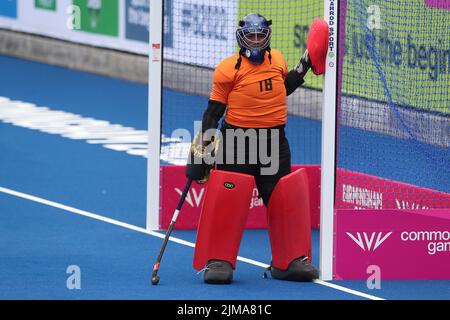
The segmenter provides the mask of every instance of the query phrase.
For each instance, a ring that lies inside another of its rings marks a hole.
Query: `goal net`
[[[377,1],[350,0],[341,2],[342,24],[339,29],[341,54],[340,69],[337,148],[337,204],[337,208],[392,208],[405,209],[449,207],[448,197],[443,194],[450,192],[450,154],[449,150],[450,136],[449,126],[450,122],[450,34],[450,10],[437,7],[440,1]]]
[[[163,134],[162,159],[164,163],[186,165],[186,154],[189,144],[179,144],[175,137],[179,128],[186,129],[193,135],[195,121],[200,121],[206,107],[212,84],[212,74],[216,65],[222,60],[238,52],[235,33],[239,20],[249,13],[257,12],[273,21],[271,47],[281,51],[289,69],[293,68],[305,50],[309,27],[314,17],[323,17],[323,2],[314,0],[294,1],[283,1],[279,0],[269,1],[244,0],[240,1],[166,0],[164,4],[164,42],[163,81],[162,130]],[[320,163],[320,139],[321,91],[322,77],[309,74],[303,87],[287,99],[289,116],[287,130],[293,153],[293,163]]]

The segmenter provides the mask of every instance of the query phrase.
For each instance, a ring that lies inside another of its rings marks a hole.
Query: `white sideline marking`
[[[9,189],[8,188],[0,187],[0,192],[13,196],[42,204],[80,215],[101,221],[125,228],[131,230],[150,235],[164,239],[165,235],[158,232],[147,230],[143,228],[93,213],[48,200],[31,195]],[[331,283],[319,280],[314,280],[315,283],[325,286],[350,294],[373,300],[384,300],[384,299],[344,287]],[[238,256],[237,260],[250,264],[264,268],[266,268],[270,265],[244,257]],[[195,247],[194,243],[170,236],[170,241],[191,247]]]
[[[2,122],[20,127],[47,133],[74,140],[83,141],[89,144],[97,145],[101,145],[106,148],[136,156],[140,156],[146,158],[148,153],[148,132],[145,130],[138,130],[132,127],[128,127],[118,124],[113,124],[108,121],[95,119],[64,111],[57,110],[53,110],[47,107],[39,107],[34,104],[20,101],[10,100],[9,98],[0,96],[0,122]],[[168,137],[163,134],[161,138],[161,160],[165,161],[171,164],[182,165],[186,164],[186,156],[191,146],[191,138],[184,140],[179,137]]]

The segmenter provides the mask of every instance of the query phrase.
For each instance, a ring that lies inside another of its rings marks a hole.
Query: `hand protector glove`
[[[311,62],[308,51],[306,49],[303,55],[300,59],[296,66],[294,68],[295,71],[303,78],[311,67]]]
[[[194,139],[191,145],[189,157],[188,162],[186,168],[186,177],[191,179],[195,181],[200,184],[207,182],[210,172],[215,166],[215,156],[217,152],[220,140],[214,136],[211,137],[211,141],[203,141],[201,132],[199,132]]]

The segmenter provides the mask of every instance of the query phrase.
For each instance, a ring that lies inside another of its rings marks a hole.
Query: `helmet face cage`
[[[250,14],[245,16],[243,20],[239,22],[239,26],[236,32],[236,36],[238,44],[241,48],[246,50],[248,58],[253,62],[260,63],[264,55],[265,50],[269,47],[272,33],[270,28],[271,22],[267,20],[262,16],[258,14]],[[252,60],[254,56],[255,61]]]
[[[270,42],[271,38],[271,29],[268,27],[242,27],[237,30],[236,34],[238,43],[240,47],[251,50],[263,50],[269,47]]]

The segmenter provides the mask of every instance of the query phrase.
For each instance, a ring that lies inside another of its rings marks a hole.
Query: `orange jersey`
[[[287,74],[287,68],[284,58],[278,50],[271,49],[271,64],[269,61],[267,51],[263,63],[259,65],[253,64],[243,56],[241,65],[239,70],[234,69],[240,54],[236,54],[223,60],[216,68],[213,75],[213,84],[210,99],[220,102],[227,105],[227,110],[225,115],[225,119],[229,124],[241,127],[250,128],[266,128],[273,127],[285,124],[287,119],[286,100],[286,92],[284,81]]]

